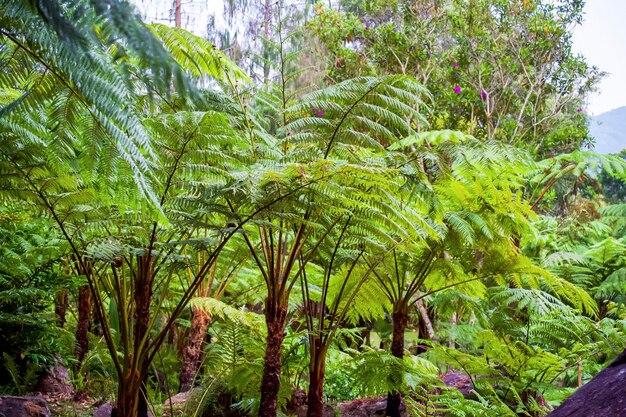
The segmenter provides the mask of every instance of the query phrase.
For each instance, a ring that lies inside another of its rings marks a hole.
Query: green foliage
[[[0,380],[0,386],[9,387],[22,394],[31,389],[43,369],[59,360],[68,353],[62,343],[62,330],[57,327],[53,309],[55,296],[60,291],[70,289],[73,285],[69,276],[64,272],[61,261],[66,248],[64,243],[53,229],[43,222],[3,210],[0,214],[0,343],[3,357],[0,363],[3,369]]]
[[[281,414],[319,376],[324,401],[331,403],[401,392],[412,415],[544,415],[622,350],[626,327],[626,209],[618,199],[609,206],[600,186],[626,179],[626,165],[620,156],[602,156],[580,149],[587,140],[584,116],[578,109],[599,74],[571,52],[570,24],[580,20],[580,2],[442,1],[433,6],[409,1],[342,1],[340,11],[320,5],[303,31],[291,9],[267,4],[266,28],[259,57],[245,58],[255,69],[248,75],[207,40],[177,28],[139,22],[125,1],[107,5],[100,0],[35,2],[10,0],[0,14],[0,185],[0,337],[3,392],[25,393],[46,366],[58,361],[71,365],[76,388],[105,401],[143,387],[153,410],[164,410],[194,352],[198,387],[185,415],[257,413],[264,372],[271,361],[280,381],[277,400]],[[89,352],[79,363],[73,356],[78,286],[90,289]],[[325,73],[312,75],[306,63],[313,56],[300,48],[315,35],[321,43]],[[467,393],[445,386],[442,375],[449,371],[469,380]],[[53,310],[65,305],[56,295],[69,295],[67,328],[59,327]],[[281,340],[281,360],[267,361],[266,341]],[[372,328],[380,345],[370,347]]]
[[[194,77],[199,78],[205,76],[222,81],[229,80],[235,81],[239,79],[246,80],[248,79],[247,75],[231,61],[226,56],[207,40],[192,34],[182,29],[174,28],[161,24],[153,24],[148,27],[156,37],[162,42],[169,53],[184,70],[189,72]]]
[[[585,116],[581,110],[586,96],[594,87],[603,74],[573,52],[570,26],[583,18],[581,2],[559,1],[502,2],[497,0],[463,1],[451,0],[417,3],[409,1],[343,1],[337,10],[321,2],[317,3],[314,16],[306,26],[324,47],[317,50],[314,58],[323,61],[327,79],[334,82],[357,76],[401,73],[414,76],[432,92],[435,104],[429,120],[435,129],[451,128],[475,135],[521,145],[536,154],[547,155],[573,150],[589,142]]]

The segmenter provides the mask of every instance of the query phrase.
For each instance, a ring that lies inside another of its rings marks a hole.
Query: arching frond
[[[324,156],[328,156],[334,147],[341,148],[352,146],[382,148],[394,142],[400,137],[404,137],[414,133],[417,126],[425,124],[423,113],[427,107],[423,100],[427,95],[426,90],[410,78],[402,76],[388,76],[384,77],[365,77],[348,80],[333,86],[306,95],[287,109],[287,116],[290,121],[284,128],[287,141],[297,143],[314,143],[321,149]]]
[[[257,329],[263,325],[263,317],[257,314],[251,312],[238,309],[228,304],[214,298],[208,297],[197,297],[191,299],[189,305],[192,307],[201,309],[207,312],[211,316],[223,320],[228,320],[238,325],[244,326],[251,328]]]
[[[180,66],[195,77],[210,77],[217,80],[235,82],[240,80],[245,81],[249,80],[248,76],[233,62],[222,52],[207,40],[191,33],[183,29],[169,26],[162,24],[152,24],[147,27],[162,42],[167,50]]]

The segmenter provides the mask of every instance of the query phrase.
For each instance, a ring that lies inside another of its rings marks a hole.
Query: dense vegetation
[[[571,28],[581,19],[582,1],[424,0],[344,0],[333,6],[264,1],[258,10],[247,2],[228,2],[230,20],[258,22],[255,36],[238,38],[215,32],[214,37],[223,50],[183,29],[141,22],[125,2],[6,0],[0,10],[0,296],[0,391],[11,394],[30,393],[52,365],[68,367],[78,398],[113,402],[115,417],[175,414],[167,397],[190,390],[196,394],[181,415],[284,415],[305,404],[307,417],[322,417],[327,406],[363,397],[386,397],[386,415],[513,416],[544,416],[624,349],[626,334],[626,163],[621,155],[597,155],[584,149],[590,143],[583,103],[602,74],[571,51]],[[446,386],[447,374],[467,380],[465,388]]]

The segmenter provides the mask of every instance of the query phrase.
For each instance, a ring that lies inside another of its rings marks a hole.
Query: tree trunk
[[[598,302],[599,306],[598,313],[598,319],[600,320],[604,318],[605,318],[608,313],[608,303],[606,300],[602,300]]]
[[[181,0],[174,0],[174,7],[175,23],[175,27],[180,29],[181,25]]]
[[[181,371],[179,381],[180,385],[179,388],[180,392],[188,391],[192,386],[196,375],[200,368],[202,360],[203,347],[206,333],[211,321],[209,313],[199,308],[193,308],[190,329],[183,349]]]
[[[128,369],[123,376],[121,381],[119,381],[116,403],[111,413],[111,417],[139,417],[140,400],[141,394],[142,378],[139,370],[133,369]]]
[[[88,334],[90,323],[90,319],[92,307],[92,296],[89,285],[84,285],[79,288],[78,301],[78,321],[75,335],[76,343],[76,354],[79,364],[82,362],[88,350]],[[90,277],[92,273],[92,267],[91,262],[85,260],[82,264],[82,268],[78,264],[77,269],[80,274],[86,277]]]
[[[261,385],[261,392],[259,413],[259,417],[276,417],[277,413],[277,408],[278,394],[280,386],[281,362],[281,351],[285,333],[285,327],[287,312],[287,306],[282,306],[270,307],[270,303],[268,299],[266,311],[267,336],[263,375]]]
[[[419,315],[418,327],[419,331],[419,338],[429,340],[435,340],[435,334],[433,324],[426,305],[423,299],[418,299],[415,304],[417,311]],[[428,346],[424,344],[419,344],[416,350],[416,354],[420,354],[426,352],[428,348]]]
[[[75,336],[76,342],[76,356],[79,363],[82,362],[89,348],[88,341],[88,332],[90,323],[91,307],[92,303],[91,300],[91,293],[88,285],[84,285],[79,288],[78,301],[78,319]]]
[[[325,365],[326,349],[319,344],[319,339],[314,339],[311,344],[310,348],[311,352],[309,376],[309,386],[307,398],[307,417],[323,417],[324,408],[323,393],[323,389],[325,373]]]
[[[147,336],[150,318],[150,306],[152,298],[153,272],[152,257],[146,255],[137,257],[138,263],[138,269],[135,280],[134,291],[134,302],[135,306],[134,313],[134,335],[135,355],[141,355],[142,342]]]
[[[408,320],[408,311],[407,306],[402,304],[394,306],[394,311],[392,315],[393,333],[392,337],[391,352],[393,356],[401,360],[403,359],[404,351],[404,335]],[[393,417],[401,417],[401,411],[402,394],[400,390],[396,390],[388,394],[386,412],[386,416]],[[403,381],[403,370],[400,368],[392,371],[391,379],[395,385],[400,386]]]
[[[147,358],[146,357],[147,353],[146,349],[150,319],[150,308],[152,299],[153,287],[153,258],[148,254],[137,257],[138,268],[135,280],[134,291],[134,299],[135,309],[133,319],[134,323],[133,342],[133,355],[136,359],[136,363],[140,364],[140,369],[136,369],[131,366],[128,372],[135,376],[129,378],[126,389],[133,394],[136,398],[128,400],[133,406],[136,413],[129,416],[122,414],[117,417],[147,417],[148,411],[146,394],[146,382],[148,370]]]
[[[270,56],[269,52],[270,42],[269,38],[270,34],[271,8],[271,0],[265,0],[264,6],[263,17],[264,22],[263,23],[264,28],[263,31],[264,36],[263,43],[263,68],[264,84],[267,84],[269,80],[270,70]]]
[[[419,325],[420,331],[420,338],[424,339],[433,340],[435,337],[434,327],[433,326],[432,321],[428,313],[428,310],[422,298],[416,302],[416,306],[420,317]]]
[[[148,410],[147,387],[147,366],[145,366],[144,369],[142,380],[140,384],[139,396],[138,401],[138,417],[148,417]]]
[[[131,366],[125,369],[122,377],[118,384],[118,389],[115,406],[111,413],[111,417],[148,417],[148,411],[147,390],[146,386],[147,382],[147,363],[144,363],[140,370]]]
[[[89,331],[93,334],[97,336],[103,336],[103,332],[102,325],[99,320],[98,317],[97,309],[96,308],[92,308],[91,313],[91,315],[89,327]]]
[[[61,290],[56,294],[55,301],[55,314],[57,317],[57,322],[59,327],[63,328],[66,321],[66,316],[67,308],[69,303],[68,296],[68,290]]]

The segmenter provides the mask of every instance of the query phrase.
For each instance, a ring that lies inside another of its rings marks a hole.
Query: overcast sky
[[[588,107],[589,113],[593,115],[626,105],[626,0],[587,0],[584,24],[575,29],[574,44],[575,50],[587,57],[589,62],[608,74],[599,86],[599,91],[591,97]],[[218,26],[223,26],[221,15],[223,10],[223,0],[183,0],[183,26],[202,35],[206,35],[206,21],[210,15],[216,15]],[[172,0],[131,0],[139,7],[148,21],[160,21],[165,23],[171,19],[171,10]]]
[[[622,106],[626,106],[626,0],[587,0],[585,11],[585,21],[582,26],[576,29],[574,40],[574,48],[586,57],[590,63],[609,73],[601,83],[598,93],[591,97],[588,108],[589,112],[594,115]]]

